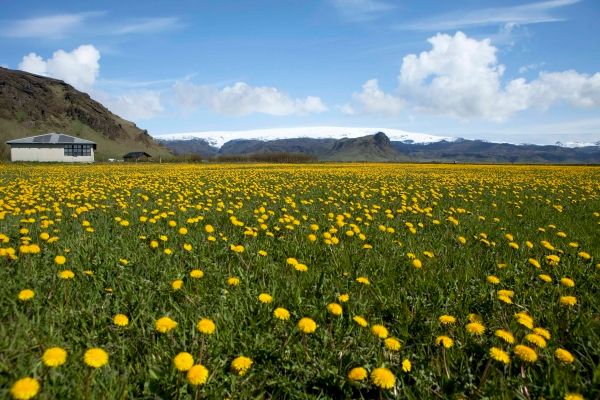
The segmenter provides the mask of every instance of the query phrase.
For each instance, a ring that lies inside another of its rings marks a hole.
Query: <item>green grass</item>
[[[20,237],[28,236],[42,248],[39,254],[20,254],[17,260],[0,259],[0,397],[6,398],[15,380],[33,375],[42,383],[39,398],[337,398],[497,398],[506,399],[563,398],[567,392],[579,392],[587,399],[600,398],[600,322],[599,277],[600,169],[591,167],[546,167],[383,165],[152,165],[0,166],[0,232],[11,239],[0,247],[19,249]],[[536,349],[539,361],[526,365],[492,333],[499,328],[510,330],[520,344],[528,330],[516,322],[515,312],[528,311],[536,325],[548,329],[552,335],[546,349]],[[193,388],[173,366],[173,356],[187,350],[211,372],[207,384]],[[397,378],[394,390],[380,391],[370,382],[350,383],[346,376],[356,366],[389,368]],[[382,324],[403,344],[399,352],[387,351],[382,341],[352,321],[354,315],[362,315],[372,324]],[[108,365],[93,371],[82,362],[83,352],[90,347],[101,347],[110,354]],[[60,345],[69,352],[67,363],[55,369],[44,366],[41,359],[44,349]],[[475,338],[465,330],[469,313],[478,313],[487,329],[484,335]],[[255,361],[245,377],[232,373],[230,362],[241,354]],[[341,317],[330,316],[325,307],[343,293],[350,294]],[[155,320],[170,315],[179,325],[167,335],[154,331]],[[216,334],[203,337],[194,327],[202,316],[216,321]],[[301,317],[312,317],[319,326],[314,334],[304,335],[295,326]],[[506,366],[489,358],[492,345],[510,352],[512,362]],[[554,359],[555,348],[569,349],[576,361],[567,366]],[[454,338],[454,347],[444,350],[434,344],[436,336],[444,334]],[[512,306],[497,300],[496,290],[509,289],[515,292]],[[286,307],[292,315],[289,321],[277,321],[272,314],[275,307]],[[285,262],[291,256],[308,266],[308,272],[300,273]],[[129,315],[130,324],[123,328],[111,323],[117,312]],[[337,227],[338,245],[325,244],[323,233]],[[28,287],[37,293],[33,301],[18,301],[17,294]],[[558,302],[561,295],[576,295],[577,304],[569,309]],[[441,314],[455,315],[457,323],[446,328],[437,321]],[[543,257],[563,251],[558,266],[548,266]],[[76,272],[74,280],[61,280],[57,273],[65,267]],[[261,304],[256,297],[265,291],[273,296],[272,304]],[[189,272],[197,267],[206,273],[201,280],[190,279]],[[367,238],[345,235],[354,223]],[[559,285],[559,279],[568,276],[575,281],[574,289]],[[317,242],[308,241],[312,223],[319,226]],[[52,244],[39,239],[41,231],[60,238]],[[415,270],[407,253],[414,253],[424,264]],[[216,242],[209,241],[204,225],[214,225]],[[65,266],[56,266],[53,258],[60,253],[68,258]],[[185,281],[182,289],[174,292],[170,283],[177,278]],[[141,216],[150,217],[166,213],[154,223],[139,221]],[[552,253],[539,244],[546,239],[558,249]],[[240,286],[227,286],[227,277],[240,277]],[[354,280],[361,275],[369,278],[371,286],[361,285]],[[403,373],[401,362],[409,358],[413,370]],[[538,277],[541,272],[552,276],[553,283],[543,283]],[[246,246],[243,254],[230,251],[230,244]],[[507,233],[512,234],[519,250],[508,247]],[[502,281],[494,286],[485,280],[491,274]],[[257,237],[245,236],[246,227],[256,228]],[[536,270],[527,259],[536,258],[543,266]],[[231,224],[230,215],[245,223],[244,227]],[[593,257],[585,261],[576,254],[583,250]],[[336,224],[336,216],[345,214],[343,227]],[[488,235],[489,246],[479,240],[481,232]],[[86,232],[82,221],[88,221],[95,232]],[[129,221],[129,227],[121,226],[115,216]],[[42,228],[42,215],[54,223]],[[160,241],[159,249],[150,248],[150,240]],[[415,225],[416,234],[409,232],[406,222]],[[379,225],[394,229],[393,233],[380,231]],[[186,235],[177,234],[181,226],[189,228]],[[182,248],[184,243],[193,244],[191,253]],[[449,215],[458,219],[458,226],[448,221]],[[432,259],[422,251],[434,252]]]

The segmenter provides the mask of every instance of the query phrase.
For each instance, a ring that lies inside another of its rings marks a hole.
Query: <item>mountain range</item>
[[[283,155],[280,160],[294,160],[290,155],[298,155],[298,160],[341,161],[410,162],[553,163],[600,163],[600,141],[592,144],[571,143],[546,146],[509,144],[431,135],[384,128],[316,127],[289,128],[242,131],[212,131],[152,136],[146,131],[116,115],[88,95],[59,80],[0,67],[0,159],[9,159],[9,151],[5,141],[52,131],[56,131],[94,141],[98,145],[96,159],[120,158],[129,151],[144,151],[156,158],[166,159],[192,155],[196,158],[256,160],[277,154]]]

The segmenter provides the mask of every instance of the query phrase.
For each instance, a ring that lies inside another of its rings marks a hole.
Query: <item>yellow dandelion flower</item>
[[[336,303],[331,303],[327,305],[327,309],[329,312],[330,313],[335,316],[339,316],[342,315],[343,311],[342,307],[340,304]]]
[[[560,304],[570,307],[574,306],[577,302],[577,300],[575,296],[561,296],[560,299]]]
[[[366,369],[362,367],[356,367],[352,369],[351,369],[348,374],[347,376],[349,380],[354,381],[361,381],[367,378],[368,374]]]
[[[583,252],[579,252],[578,255],[581,259],[586,260],[586,261],[591,259],[591,255],[586,252],[582,251]]]
[[[230,286],[238,286],[240,283],[240,279],[237,277],[230,277],[229,279],[228,277],[227,284]]]
[[[258,299],[261,303],[266,304],[271,303],[273,299],[272,296],[267,293],[261,293],[260,295],[259,293]]]
[[[537,327],[533,329],[533,332],[541,336],[547,340],[549,340],[551,339],[551,335],[549,331],[544,328],[540,327]]]
[[[196,327],[199,332],[205,334],[209,335],[214,333],[216,328],[216,327],[215,323],[211,320],[206,318],[202,318],[197,324]]]
[[[530,264],[537,268],[541,268],[540,262],[533,258],[529,258],[528,260],[529,264]]]
[[[338,296],[338,300],[343,303],[346,302],[348,302],[350,297],[348,294],[341,294]]]
[[[501,362],[505,364],[509,364],[510,360],[510,358],[509,354],[501,349],[496,347],[492,347],[489,352],[490,356],[495,360]]]
[[[512,299],[508,296],[504,295],[498,295],[498,299],[503,302],[507,304],[511,304],[513,303]]]
[[[453,339],[447,336],[443,335],[439,336],[435,339],[435,343],[437,346],[441,346],[440,345],[446,348],[450,348],[452,347],[454,343]]]
[[[113,317],[113,322],[115,325],[123,327],[128,325],[129,323],[129,318],[124,314],[118,314]]]
[[[299,330],[300,330],[304,333],[308,334],[312,333],[316,330],[317,326],[317,325],[313,319],[304,317],[306,318],[301,318],[297,325]]]
[[[279,307],[275,309],[273,313],[274,317],[280,320],[289,320],[290,316],[290,314],[288,310],[284,308]]]
[[[401,343],[397,339],[389,337],[384,340],[385,347],[389,350],[394,351],[399,351],[401,347]]]
[[[416,258],[412,260],[412,266],[417,269],[423,268],[422,267],[422,263],[418,258],[417,260]]]
[[[388,331],[386,327],[380,324],[376,324],[371,327],[371,333],[381,339],[384,339],[388,337]]]
[[[454,316],[448,315],[441,315],[438,319],[441,324],[444,325],[450,325],[455,323],[456,322],[456,318]]]
[[[176,291],[181,289],[183,286],[183,280],[179,279],[171,282],[171,285],[172,289]]]
[[[514,352],[517,357],[526,362],[530,363],[534,363],[537,359],[538,357],[535,351],[531,348],[527,346],[523,345],[516,345],[514,349]]]
[[[187,372],[187,379],[190,384],[196,386],[200,385],[205,384],[209,376],[209,372],[205,366],[198,364],[191,367]]]
[[[498,284],[500,283],[500,279],[498,277],[494,275],[491,275],[486,278],[486,279],[488,283],[493,284]]]
[[[501,289],[502,290],[498,290],[497,293],[500,296],[505,296],[510,298],[514,297],[514,291],[511,290]]]
[[[60,265],[61,265],[65,264],[66,260],[66,257],[61,255],[57,255],[54,260],[55,264]]]
[[[203,277],[204,276],[204,272],[202,270],[198,269],[191,270],[189,274],[191,278],[195,279],[199,279]]]
[[[561,285],[565,286],[566,287],[573,287],[575,286],[575,282],[571,279],[566,277],[562,277],[560,281]]]
[[[108,363],[108,359],[109,357],[107,352],[100,348],[92,348],[87,350],[84,354],[84,362],[89,366],[95,368],[99,368],[103,366]]]
[[[558,348],[555,352],[555,356],[556,358],[564,363],[568,364],[573,363],[575,359],[573,355],[568,351],[564,349],[560,348]]]
[[[168,317],[162,317],[156,321],[155,326],[156,331],[160,332],[161,333],[165,333],[170,331],[176,328],[177,324],[177,322]]]
[[[504,330],[500,329],[495,331],[495,335],[509,344],[513,344],[515,341],[515,339],[511,332]]]
[[[411,371],[412,367],[410,360],[406,359],[405,358],[402,362],[402,370],[407,373]]]
[[[209,234],[214,232],[214,227],[212,225],[208,224],[206,225],[205,225],[204,229],[206,233],[210,233]]]
[[[75,275],[74,275],[73,271],[69,270],[64,270],[60,272],[59,273],[59,277],[62,279],[66,280],[73,279]]]
[[[67,352],[63,349],[59,347],[53,347],[48,349],[44,352],[42,357],[43,363],[47,366],[52,367],[56,367],[61,365],[65,363],[67,358]]]
[[[395,385],[396,379],[394,375],[389,369],[382,367],[374,369],[371,373],[371,380],[373,384],[381,389],[392,389]]]
[[[308,268],[305,264],[299,263],[298,263],[294,265],[294,269],[297,271],[301,272],[305,272],[309,269]]]
[[[33,299],[35,295],[35,293],[33,290],[29,289],[24,289],[20,291],[18,295],[18,299],[22,301],[27,301]]]
[[[240,376],[241,376],[245,375],[252,365],[253,364],[253,360],[247,357],[243,356],[239,356],[234,359],[231,364],[231,368],[236,371],[236,373]]]
[[[568,393],[566,394],[565,395],[564,400],[585,400],[583,396],[581,394],[575,393]]]
[[[353,321],[357,323],[359,326],[363,327],[363,328],[368,326],[368,322],[367,321],[364,317],[360,316],[354,316],[353,319]]]
[[[12,386],[10,392],[14,399],[19,400],[27,400],[32,398],[36,396],[40,389],[40,385],[38,381],[33,378],[28,377],[17,380]]]
[[[370,282],[368,278],[364,277],[361,276],[361,277],[356,278],[356,282],[366,285],[370,285]]]
[[[548,283],[552,282],[552,277],[546,274],[541,274],[537,276],[540,277],[538,278],[545,282]]]
[[[194,361],[193,357],[190,353],[186,352],[180,352],[174,357],[173,362],[176,369],[182,372],[188,371],[194,365]]]
[[[470,334],[478,336],[482,335],[485,331],[485,326],[482,324],[478,322],[473,322],[468,324],[467,323],[466,328],[467,330]]]

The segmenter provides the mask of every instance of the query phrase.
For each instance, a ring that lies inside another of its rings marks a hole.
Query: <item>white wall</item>
[[[11,145],[11,161],[18,161],[49,162],[94,162],[94,150],[92,147],[90,156],[64,156],[64,147],[55,145],[31,144],[33,145]]]

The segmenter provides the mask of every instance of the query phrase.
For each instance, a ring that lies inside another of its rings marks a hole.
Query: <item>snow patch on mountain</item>
[[[450,141],[455,141],[453,137],[431,135],[427,134],[410,132],[396,129],[382,128],[333,127],[295,127],[293,128],[278,128],[232,131],[205,131],[167,134],[153,136],[157,139],[162,140],[181,140],[202,139],[208,142],[212,146],[220,148],[226,142],[239,139],[268,141],[282,139],[304,138],[323,139],[332,139],[353,138],[375,134],[379,132],[385,133],[391,141],[400,141],[410,143],[429,143],[438,142],[443,140]]]

